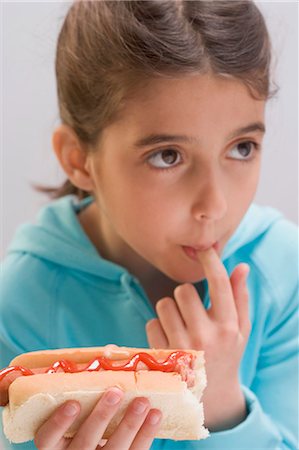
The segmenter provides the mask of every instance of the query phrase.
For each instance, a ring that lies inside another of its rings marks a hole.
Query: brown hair
[[[76,133],[81,142],[91,148],[99,141],[103,128],[118,118],[125,100],[133,92],[135,87],[146,83],[155,77],[177,77],[181,75],[210,72],[239,79],[247,86],[253,96],[266,99],[272,95],[270,85],[270,62],[271,50],[268,32],[262,15],[253,0],[197,0],[193,1],[185,0],[110,1],[104,0],[94,1],[76,0],[69,9],[59,34],[56,57],[56,70],[59,110],[62,123],[69,125]],[[68,179],[61,188],[43,188],[53,199],[69,194],[74,194],[81,198],[91,195],[75,187]]]

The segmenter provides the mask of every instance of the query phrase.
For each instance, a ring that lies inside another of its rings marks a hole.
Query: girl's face
[[[129,267],[125,260],[119,261],[122,255],[135,261],[137,274],[138,267],[153,266],[170,278],[178,282],[195,282],[205,278],[200,263],[194,259],[194,248],[210,246],[216,242],[219,256],[228,240],[233,234],[254,198],[259,178],[261,155],[260,149],[263,135],[265,102],[254,100],[241,82],[207,75],[197,75],[169,80],[155,80],[144,90],[136,91],[135,97],[126,103],[122,119],[105,129],[99,150],[89,155],[88,163],[92,175],[98,211],[103,229],[106,248],[118,255],[118,261]]]

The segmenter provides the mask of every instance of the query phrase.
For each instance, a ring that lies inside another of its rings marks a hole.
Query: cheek
[[[230,199],[229,211],[228,216],[233,217],[234,224],[234,228],[237,227],[253,201],[255,197],[258,185],[259,177],[259,164],[257,164],[254,169],[249,176],[247,172],[243,177],[241,172],[240,175],[239,186],[238,190],[235,185]]]
[[[158,239],[163,230],[163,227],[167,229],[168,224],[175,221],[171,212],[176,210],[173,203],[161,196],[161,189],[153,183],[148,183],[144,180],[125,172],[118,172],[118,174],[114,171],[113,178],[108,177],[108,172],[97,184],[97,190],[99,203],[106,216],[114,226],[120,234],[128,236],[143,236],[145,240],[147,237],[152,239],[154,235]]]
[[[121,209],[129,208],[132,215],[139,217],[144,222],[148,221],[154,223],[162,218],[165,220],[176,207],[176,197],[174,187],[170,188],[168,183],[163,182],[163,180],[154,177],[152,173],[148,170],[128,170],[124,170],[119,180],[119,189],[114,188],[114,197],[118,199],[117,202],[121,203]]]
[[[259,160],[258,160],[253,168],[253,169],[250,175],[246,178],[244,178],[245,182],[243,185],[243,189],[240,190],[239,195],[243,196],[243,203],[251,203],[255,197],[258,186],[260,174],[260,164]]]
[[[159,240],[163,236],[176,224],[176,213],[177,209],[173,201],[166,201],[160,193],[153,190],[151,192],[145,191],[136,191],[132,197],[129,206],[130,216],[131,214],[130,221],[132,226],[137,232],[141,231],[145,238]]]

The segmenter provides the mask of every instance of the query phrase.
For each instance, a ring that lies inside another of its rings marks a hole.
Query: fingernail
[[[111,405],[115,405],[115,404],[119,403],[123,395],[123,393],[120,389],[116,388],[112,388],[106,395],[106,402]]]
[[[138,401],[137,400],[134,404],[134,405],[133,409],[135,413],[139,414],[143,413],[146,410],[147,406],[144,402]]]
[[[65,415],[71,417],[76,415],[79,409],[77,405],[73,403],[67,403],[63,409],[64,416]]]
[[[153,425],[155,425],[160,421],[161,417],[161,413],[155,412],[153,413],[151,413],[149,417],[149,422]]]

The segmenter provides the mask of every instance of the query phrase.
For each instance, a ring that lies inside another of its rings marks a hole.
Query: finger
[[[44,424],[40,427],[35,436],[34,442],[36,447],[40,450],[45,449],[57,449],[63,447],[64,435],[74,421],[78,415],[80,411],[80,404],[73,401],[69,401],[64,404],[56,410]]]
[[[114,387],[107,390],[100,399],[91,413],[79,429],[68,448],[69,450],[86,449],[95,449],[102,438],[105,431],[108,425],[118,409],[124,393],[116,387]]]
[[[156,309],[161,325],[169,343],[170,348],[179,348],[187,346],[188,339],[186,327],[183,321],[182,317],[176,304],[174,300],[169,297],[165,297],[158,301],[156,305]]]
[[[174,291],[174,296],[181,315],[184,321],[188,331],[191,336],[195,333],[195,334],[204,329],[208,326],[209,322],[209,318],[197,291],[195,287],[189,283],[185,283],[187,284],[179,285]]]
[[[161,424],[162,416],[161,412],[156,409],[152,409],[147,416],[141,428],[137,434],[129,450],[146,450],[150,449],[152,443],[158,431]]]
[[[123,418],[117,428],[109,439],[107,444],[105,446],[105,450],[113,450],[122,448],[125,449],[129,449],[132,443],[144,421],[150,408],[150,404],[147,398],[140,397],[135,399],[129,406]]]
[[[229,277],[225,268],[216,251],[212,247],[210,249],[204,252],[198,252],[197,256],[202,265],[206,277],[208,281],[208,285],[211,302],[211,307],[209,311],[209,315],[219,321],[224,322],[229,322],[237,320],[237,313],[231,285]]]
[[[234,271],[231,276],[231,282],[233,293],[235,300],[236,308],[238,316],[240,330],[243,336],[248,337],[251,327],[249,316],[249,294],[246,281],[250,270],[250,267],[246,264],[240,264]]]
[[[155,318],[156,319],[152,319],[146,323],[146,330],[148,342],[150,347],[153,348],[169,348],[169,344],[160,322],[159,319]]]

